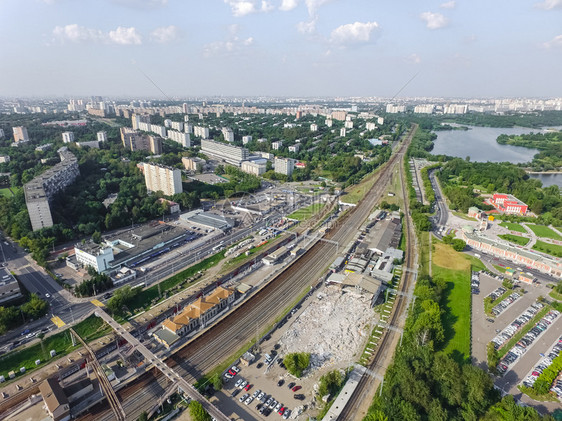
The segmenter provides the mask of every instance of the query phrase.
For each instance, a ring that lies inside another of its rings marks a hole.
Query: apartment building
[[[133,114],[131,117],[132,126],[133,130],[139,130],[139,123],[146,123],[150,124],[150,115],[144,114]]]
[[[234,134],[231,128],[223,127],[221,131],[223,135],[225,141],[230,142],[234,142]]]
[[[2,267],[0,270],[0,305],[23,297],[18,282],[15,278],[7,269]]]
[[[181,171],[178,169],[156,164],[143,163],[143,170],[147,189],[149,193],[151,192],[162,191],[165,195],[170,196],[183,192],[181,177]]]
[[[283,175],[291,176],[294,170],[295,160],[290,158],[275,158],[274,163],[274,170],[276,173],[285,174]]]
[[[205,160],[197,157],[183,157],[182,160],[182,165],[183,163],[185,169],[188,170],[200,172],[202,171],[204,166],[207,162]]]
[[[121,133],[121,137],[124,148],[131,151],[142,150],[147,150],[154,154],[162,154],[162,139],[158,137],[145,134],[129,128],[124,127],[120,129]]]
[[[203,139],[208,139],[209,137],[209,128],[207,127],[198,126],[194,126],[193,131],[194,131],[194,135],[202,138]]]
[[[105,142],[108,140],[107,133],[106,131],[99,131],[101,132],[97,132],[97,141],[100,142]]]
[[[314,123],[310,125],[310,131],[313,132],[317,132],[318,130],[318,125]]]
[[[167,133],[167,137],[170,139],[186,148],[188,148],[191,146],[190,137],[189,133],[187,133],[179,131],[172,130],[168,130]]]
[[[243,145],[245,145],[251,142],[252,140],[252,136],[248,135],[242,137],[242,141]]]
[[[58,150],[61,162],[57,164],[32,180],[24,185],[24,193],[32,228],[35,231],[45,227],[53,226],[53,222],[50,210],[50,202],[56,193],[64,189],[69,185],[73,183],[75,179],[79,174],[78,162],[75,156],[65,147]]]
[[[202,153],[212,155],[225,161],[226,162],[236,166],[241,166],[242,161],[248,160],[249,152],[247,148],[235,146],[207,139],[201,139],[201,149]]]
[[[62,133],[62,139],[63,143],[71,143],[75,141],[74,133],[70,131],[68,131]]]
[[[27,142],[30,140],[28,134],[26,127],[20,126],[12,127],[14,139],[14,142],[18,143],[19,142]]]
[[[267,160],[263,159],[265,160],[253,161],[243,161],[241,164],[241,170],[244,172],[258,176],[260,176],[266,172],[266,170]]]

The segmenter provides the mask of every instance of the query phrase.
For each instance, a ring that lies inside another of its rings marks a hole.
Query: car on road
[[[21,334],[21,336],[27,335],[30,331],[29,329],[25,329]]]
[[[45,296],[46,298],[50,298],[52,296],[48,293],[46,293]]]
[[[301,389],[303,387],[299,385],[296,386],[295,386],[291,389],[294,393],[295,392]]]

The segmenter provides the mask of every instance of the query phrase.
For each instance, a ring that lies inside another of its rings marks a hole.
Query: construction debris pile
[[[371,307],[369,298],[353,292],[342,293],[341,289],[336,286],[328,286],[313,296],[313,301],[292,324],[281,338],[279,342],[281,346],[281,355],[294,352],[309,352],[311,369],[317,369],[325,364],[332,365],[347,365],[357,359],[357,355],[362,352],[362,347],[376,321],[376,317]]]

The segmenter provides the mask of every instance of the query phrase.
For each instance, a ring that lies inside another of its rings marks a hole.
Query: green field
[[[497,270],[502,273],[505,273],[506,269],[507,268],[497,265],[493,265],[493,267]]]
[[[17,373],[16,380],[19,376],[19,369],[24,366],[28,372],[31,370],[44,366],[46,359],[51,360],[49,354],[50,350],[54,350],[58,353],[56,358],[64,355],[77,348],[72,346],[69,331],[65,331],[50,336],[44,339],[43,344],[44,354],[40,343],[28,347],[18,351],[7,354],[0,359],[0,374],[8,379],[8,372],[13,370]],[[104,323],[102,319],[91,315],[90,317],[74,326],[74,330],[86,341],[90,341],[106,335],[112,331],[110,327]],[[43,363],[36,367],[35,361],[39,358]]]
[[[521,225],[517,223],[503,222],[499,224],[499,225],[509,230],[518,232],[525,233],[527,232],[525,228]]]
[[[302,208],[294,212],[287,217],[293,219],[300,221],[303,221],[308,219],[315,215],[315,214],[319,212],[325,207],[325,203],[313,203],[312,205]]]
[[[498,237],[505,240],[519,245],[524,246],[529,242],[528,238],[510,234],[504,234],[502,235],[498,235]]]
[[[471,261],[462,254],[454,251],[451,246],[440,243],[434,243],[434,251],[432,257],[432,274],[434,279],[442,279],[446,281],[446,288],[443,292],[441,306],[445,310],[442,316],[443,325],[445,332],[445,342],[441,349],[446,353],[450,354],[459,362],[465,362],[470,356],[471,318],[471,290],[470,281]]]
[[[562,237],[555,232],[553,230],[546,226],[541,225],[527,224],[528,227],[539,237],[547,238],[562,241]]]
[[[558,257],[562,257],[562,246],[548,243],[538,240],[532,248],[534,250],[540,251],[547,254]]]

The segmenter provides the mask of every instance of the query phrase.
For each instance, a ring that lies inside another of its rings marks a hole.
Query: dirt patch
[[[444,268],[456,270],[466,270],[470,269],[470,263],[461,253],[457,252],[450,246],[443,243],[435,242],[433,244],[433,251],[432,258],[433,264]]]

